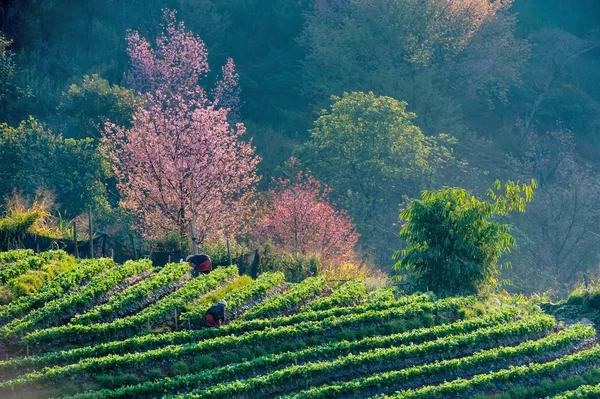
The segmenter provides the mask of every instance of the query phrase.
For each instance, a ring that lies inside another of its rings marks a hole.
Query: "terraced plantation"
[[[464,297],[439,299],[427,294],[400,295],[392,288],[368,289],[363,281],[328,281],[323,277],[312,277],[296,284],[286,283],[282,273],[265,273],[254,279],[239,275],[236,266],[219,267],[209,274],[191,278],[187,263],[173,263],[158,269],[147,260],[131,261],[118,265],[109,259],[76,260],[61,251],[36,254],[28,250],[0,253],[0,290],[6,299],[0,310],[0,397],[5,398],[365,398],[600,398],[600,350],[593,325],[563,325],[526,300],[506,296],[487,298]],[[203,320],[206,309],[223,298],[228,302],[225,324],[218,328],[206,328]]]

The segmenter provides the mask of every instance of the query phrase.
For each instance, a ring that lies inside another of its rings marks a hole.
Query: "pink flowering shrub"
[[[146,105],[135,112],[131,128],[127,129],[108,122],[100,148],[111,162],[121,197],[121,206],[132,213],[137,219],[137,226],[145,238],[153,239],[174,233],[186,236],[190,221],[194,222],[200,243],[209,236],[237,233],[244,223],[244,217],[248,210],[248,201],[254,192],[254,185],[258,180],[256,169],[259,159],[250,143],[240,140],[245,131],[244,125],[240,123],[233,125],[228,121],[229,108],[222,105],[234,106],[239,103],[235,101],[238,74],[231,59],[223,69],[223,77],[214,91],[215,99],[211,103],[199,82],[209,69],[207,62],[207,53],[203,43],[198,37],[186,31],[183,23],[177,23],[173,12],[164,11],[164,31],[155,49],[135,31],[128,35],[128,50],[132,63],[129,79],[132,85],[146,96]]]
[[[270,240],[278,247],[290,253],[301,253],[307,255],[320,254],[323,264],[340,264],[344,262],[350,262],[356,259],[354,248],[359,237],[350,218],[346,215],[346,211],[338,211],[330,203],[328,197],[330,189],[322,187],[316,179],[300,172],[294,180],[281,179],[277,188],[269,191],[270,197],[262,214],[258,219],[254,234],[256,238],[266,241]]]

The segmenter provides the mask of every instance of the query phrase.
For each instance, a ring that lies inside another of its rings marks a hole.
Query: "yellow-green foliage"
[[[570,305],[575,305],[584,307],[584,308],[596,310],[600,309],[600,280],[594,281],[586,285],[582,285],[576,288],[568,297],[567,302]]]
[[[221,288],[202,297],[193,307],[209,307],[213,305],[225,297],[226,295],[235,290],[237,290],[249,284],[252,280],[251,276],[243,275],[238,278],[232,282],[227,284]]]
[[[37,291],[42,284],[53,279],[60,274],[75,267],[76,263],[74,257],[70,256],[66,256],[63,260],[53,260],[49,263],[41,266],[38,270],[31,270],[24,274],[11,280],[6,284],[0,288],[0,304],[6,304],[17,298]]]
[[[6,209],[0,218],[0,248],[5,250],[20,247],[22,241],[26,234],[32,234],[49,237],[58,238],[59,236],[56,228],[51,226],[51,216],[48,210],[49,205],[44,197],[37,197],[28,208],[24,200],[15,194],[8,200]]]

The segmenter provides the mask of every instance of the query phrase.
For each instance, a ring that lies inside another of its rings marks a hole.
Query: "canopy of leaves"
[[[92,139],[66,139],[59,135],[55,135],[37,120],[31,118],[16,127],[0,124],[0,155],[3,165],[0,169],[0,192],[7,196],[15,189],[29,194],[42,190],[52,191],[59,209],[71,217],[76,216],[91,205],[100,205],[105,203],[105,188],[101,181],[103,177],[102,160],[96,149]]]
[[[399,236],[409,244],[406,249],[396,252],[395,257],[400,259],[394,266],[399,269],[408,269],[423,287],[442,294],[457,293],[472,293],[483,287],[485,283],[497,283],[497,263],[500,256],[514,246],[514,241],[509,232],[509,225],[497,221],[493,217],[506,215],[511,211],[525,212],[525,203],[532,200],[535,181],[528,185],[511,182],[506,183],[502,194],[496,192],[503,188],[498,180],[495,187],[496,191],[490,189],[488,193],[490,200],[479,200],[466,190],[458,188],[448,188],[437,191],[424,191],[422,198],[411,203],[400,215],[406,222]]]
[[[334,103],[315,123],[311,133],[311,139],[300,151],[300,158],[319,180],[331,187],[333,199],[352,216],[361,235],[369,239],[363,243],[383,256],[384,262],[389,261],[396,232],[394,228],[398,213],[398,204],[404,196],[417,196],[420,191],[434,184],[439,171],[454,162],[451,146],[455,141],[450,136],[426,137],[413,122],[417,115],[406,111],[407,103],[388,97],[379,97],[372,93],[356,92],[333,98]]]

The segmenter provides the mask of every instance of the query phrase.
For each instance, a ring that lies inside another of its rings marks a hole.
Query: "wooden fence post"
[[[114,249],[112,248],[110,249],[111,253],[111,257],[114,261]]]
[[[93,227],[92,212],[92,208],[90,205],[88,214],[89,218],[89,226],[90,248],[90,258],[94,258],[93,239]]]
[[[175,326],[175,330],[178,330],[178,320],[177,309],[174,309],[174,314]]]
[[[26,356],[29,357],[30,350],[29,349],[29,345],[27,345],[26,348]]]
[[[137,251],[135,245],[134,237],[132,233],[129,234],[132,247],[134,258],[134,259],[138,259]]]
[[[148,317],[147,322],[147,324],[148,332],[152,331],[150,329],[150,320]]]
[[[78,242],[77,237],[77,225],[75,220],[73,223],[73,231],[74,249],[75,257],[78,258],[79,258]]]

